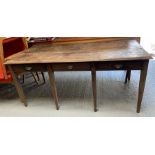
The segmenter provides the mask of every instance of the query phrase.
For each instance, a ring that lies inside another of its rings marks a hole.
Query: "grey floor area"
[[[93,103],[91,81],[91,76],[90,72],[55,72],[56,82],[58,93],[59,99],[60,109],[58,112],[55,108],[54,102],[52,97],[49,85],[48,76],[45,72],[46,80],[46,84],[37,86],[30,75],[26,75],[25,83],[23,85],[24,90],[27,97],[28,103],[28,107],[24,107],[24,105],[20,102],[14,86],[12,85],[0,85],[0,116],[54,116],[86,116],[90,117],[103,116],[138,116],[155,116],[155,60],[150,60],[146,84],[144,95],[142,103],[141,113],[137,114],[136,111],[136,106],[138,89],[139,79],[139,71],[132,71],[132,75],[130,83],[124,85],[125,71],[107,71],[97,72],[97,94],[98,112],[93,112]]]

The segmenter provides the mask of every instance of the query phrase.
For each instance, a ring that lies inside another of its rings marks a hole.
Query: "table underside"
[[[21,102],[23,102],[26,107],[27,103],[25,95],[22,87],[19,82],[17,78],[19,74],[23,74],[26,72],[43,72],[47,71],[49,76],[49,82],[51,89],[51,93],[53,96],[57,110],[59,109],[58,98],[55,80],[54,73],[56,71],[91,71],[92,79],[92,86],[94,105],[94,110],[96,113],[97,109],[97,100],[96,79],[96,71],[113,70],[125,70],[127,71],[125,83],[130,80],[131,70],[141,70],[140,74],[139,89],[138,93],[137,110],[138,114],[140,111],[143,94],[144,91],[146,78],[148,65],[149,60],[135,60],[131,61],[113,61],[93,62],[84,62],[78,63],[80,62],[74,63],[43,63],[23,64],[19,64],[9,65],[9,68],[13,77],[14,83],[15,85],[20,98]]]

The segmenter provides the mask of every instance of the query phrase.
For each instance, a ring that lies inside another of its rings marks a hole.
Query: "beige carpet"
[[[132,71],[132,75],[131,82],[126,85],[124,84],[125,72],[123,71],[113,71],[97,72],[97,99],[98,107],[99,111],[95,113],[93,110],[92,89],[91,86],[91,76],[90,72],[56,72],[56,81],[58,92],[59,99],[60,109],[59,111],[55,110],[55,106],[52,98],[51,97],[50,87],[49,86],[47,73],[45,73],[46,77],[46,84],[38,87],[29,75],[26,76],[26,81],[23,86],[25,92],[28,99],[28,107],[24,107],[24,106],[19,100],[16,92],[14,86],[8,85],[0,85],[0,116],[155,116],[155,61],[152,60],[149,65],[148,75],[147,77],[146,86],[142,103],[141,113],[139,114],[136,113],[136,106],[138,89],[139,75],[139,71]]]

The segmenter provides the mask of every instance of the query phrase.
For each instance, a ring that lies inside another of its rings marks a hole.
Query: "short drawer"
[[[15,73],[16,72],[17,73],[30,72],[45,71],[47,70],[47,68],[45,64],[23,64],[21,65],[12,65],[12,67]]]
[[[88,63],[63,63],[59,64],[52,64],[52,67],[54,71],[86,71],[90,70],[90,64]]]
[[[144,62],[145,61],[115,61],[113,62],[99,62],[95,63],[96,70],[125,70],[129,69],[134,70],[139,70],[143,68]]]

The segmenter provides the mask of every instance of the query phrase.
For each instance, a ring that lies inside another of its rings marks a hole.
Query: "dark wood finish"
[[[12,65],[12,67],[14,70],[14,71],[18,73],[18,74],[26,72],[36,72],[43,71],[41,72],[46,71],[47,71],[47,68],[45,64],[22,64],[20,65]]]
[[[131,69],[128,69],[126,73],[125,81],[125,85],[129,80],[130,82],[131,74]]]
[[[135,60],[143,60],[150,59],[151,57],[140,45],[137,41],[133,40],[116,40],[118,41],[97,42],[88,43],[70,44],[57,45],[47,44],[43,44],[35,45],[29,49],[27,49],[20,53],[11,56],[7,58],[6,57],[7,64],[21,64],[42,63],[62,63],[83,62],[91,62],[108,61]]]
[[[128,70],[126,71],[125,84],[128,82]]]
[[[52,92],[55,102],[56,108],[59,109],[58,100],[55,81],[54,75],[54,71],[81,71],[90,70],[92,74],[93,99],[94,101],[94,111],[97,111],[96,94],[96,71],[113,70],[127,70],[127,77],[126,75],[127,80],[130,80],[130,70],[141,70],[141,76],[139,86],[139,90],[137,106],[137,112],[140,112],[141,103],[144,89],[147,70],[147,65],[148,61],[151,57],[139,44],[137,41],[129,39],[122,39],[113,41],[106,40],[105,42],[95,42],[72,44],[59,44],[61,45],[48,44],[34,45],[32,48],[25,50],[21,53],[19,53],[6,59],[6,64],[11,64],[12,68],[17,75],[24,72],[33,71],[33,72],[38,71],[48,71],[50,84]]]
[[[139,106],[140,105],[142,96],[141,94],[145,83],[144,84],[144,76],[142,73],[144,72],[145,66],[147,61],[145,60],[135,60],[131,61],[109,61],[99,62],[95,62],[87,63],[89,62],[77,63],[60,63],[48,64],[48,70],[46,67],[46,70],[44,64],[34,64],[12,65],[12,67],[15,73],[18,74],[28,71],[30,67],[34,72],[39,70],[40,67],[40,71],[48,71],[49,75],[50,83],[52,92],[56,106],[57,109],[59,109],[58,103],[58,99],[57,94],[55,80],[54,75],[54,71],[91,71],[92,77],[93,96],[94,104],[94,111],[97,111],[96,94],[96,71],[113,70],[127,70],[127,74],[126,78],[129,82],[130,78],[131,70],[142,70],[143,72],[141,73],[142,75],[141,79],[143,78],[143,80],[141,80],[140,81],[139,88],[140,88],[137,106],[137,107],[141,107]],[[137,110],[139,112],[140,110],[141,109]],[[25,71],[25,67],[27,68]]]
[[[142,68],[144,61],[144,60],[136,60],[131,61],[108,61],[98,62],[94,62],[95,66],[97,71],[108,70],[138,70],[142,69]]]
[[[128,81],[130,81],[131,77],[131,70],[128,70]]]
[[[138,96],[137,109],[137,113],[139,113],[140,112],[141,104],[143,96],[145,85],[146,78],[147,74],[148,65],[149,61],[145,61],[145,63],[142,70],[141,71],[140,76],[139,89]]]
[[[90,64],[86,62],[81,62],[83,63],[59,63],[55,64],[57,63],[52,64],[53,70],[56,71],[89,71],[90,69]]]
[[[94,108],[94,112],[97,112],[97,96],[96,83],[96,71],[95,66],[92,62],[91,66],[91,70],[92,80],[92,86],[93,94]]]
[[[51,87],[53,97],[55,102],[56,108],[58,111],[59,109],[58,100],[57,91],[56,87],[55,80],[54,72],[51,66],[49,65],[47,65],[47,68],[49,76],[50,87]]]
[[[99,41],[103,42],[108,41],[125,40],[137,40],[140,44],[140,37],[54,37],[54,41],[53,39],[52,44],[71,44],[75,43],[73,44],[81,43],[96,42],[101,42]],[[31,47],[32,46],[37,43],[31,43]],[[125,79],[125,84],[127,81],[127,79]],[[129,72],[129,71],[127,71],[126,74],[128,74]],[[130,74],[131,72],[130,70],[130,72]],[[127,75],[125,76],[127,77]]]
[[[17,91],[20,98],[21,102],[23,102],[26,107],[27,105],[27,103],[26,98],[24,94],[24,92],[21,85],[20,84],[19,80],[18,82],[18,77],[17,76],[14,72],[11,65],[9,65],[10,72],[11,72],[14,83]]]
[[[111,61],[93,62],[97,71],[108,70],[128,70],[132,69],[133,70],[141,70],[144,62],[144,60],[135,60],[131,61]],[[54,71],[90,71],[91,69],[90,62],[81,62],[75,63],[76,62],[72,63],[52,63],[50,64],[52,67]],[[19,74],[20,73],[32,71],[31,72],[43,71],[47,71],[46,65],[41,63],[36,63],[38,64],[20,64],[12,65],[13,70]]]

